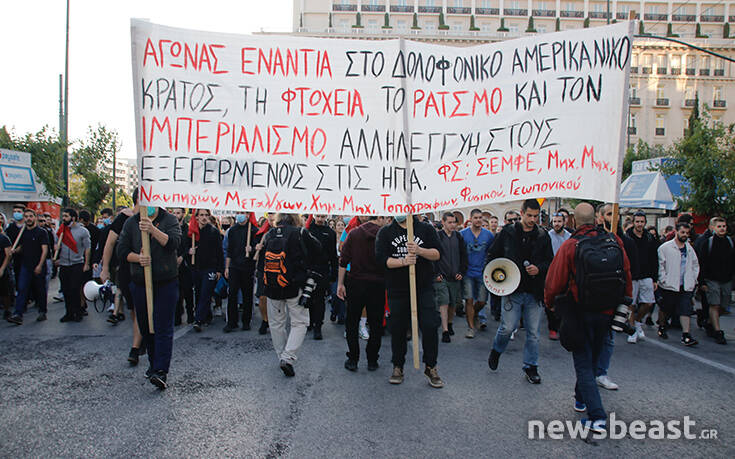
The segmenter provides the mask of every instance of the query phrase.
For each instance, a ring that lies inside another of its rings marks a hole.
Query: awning
[[[44,186],[39,180],[35,172],[31,166],[31,157],[30,153],[16,151],[4,149],[0,149],[0,202],[53,202],[60,205],[61,200],[53,197],[48,194]]]
[[[664,176],[659,172],[645,172],[641,173],[635,173],[626,179],[621,186],[619,206],[623,207],[673,210],[677,208],[677,204]]]

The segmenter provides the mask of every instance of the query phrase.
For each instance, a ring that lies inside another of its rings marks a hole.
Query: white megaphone
[[[93,280],[89,280],[91,281],[86,282],[83,289],[84,296],[86,301],[93,302],[100,298],[101,293],[100,291],[104,285],[98,283]]]
[[[490,292],[498,296],[506,296],[512,294],[519,286],[521,279],[521,272],[515,263],[511,260],[507,258],[496,258],[486,265],[483,275],[485,285]]]

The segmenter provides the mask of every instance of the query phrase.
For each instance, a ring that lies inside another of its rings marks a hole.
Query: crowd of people
[[[656,307],[657,336],[666,340],[671,329],[681,329],[681,343],[687,347],[698,344],[691,331],[695,293],[703,306],[696,310],[696,322],[716,343],[727,344],[719,317],[728,313],[735,265],[735,247],[722,217],[711,218],[708,231],[699,236],[693,231],[691,215],[683,213],[661,238],[642,211],[623,218],[613,215],[613,205],[579,204],[573,213],[561,208],[542,223],[539,201],[527,199],[518,211],[507,211],[502,218],[474,208],[466,219],[460,211],[413,216],[414,241],[408,240],[408,217],[271,214],[257,219],[253,213],[216,216],[206,209],[138,207],[136,190],[133,208],[104,209],[96,220],[87,210],[63,209],[58,229],[51,216],[17,204],[10,219],[0,214],[0,298],[6,320],[21,326],[30,303],[36,304],[38,321],[46,320],[49,279],[58,274],[61,287],[56,298],[65,302],[65,313],[60,322],[83,321],[88,306],[82,289],[89,280],[116,284],[118,291],[107,320],[115,326],[130,316],[134,335],[128,360],[133,366],[147,352],[150,365],[146,375],[155,386],[165,388],[172,352],[174,327],[185,323],[198,333],[224,315],[223,333],[251,330],[256,305],[259,311],[258,334],[270,334],[281,370],[287,376],[294,376],[298,352],[307,334],[320,341],[328,307],[331,323],[344,324],[347,353],[344,368],[357,372],[360,359],[360,338],[367,341],[365,352],[368,371],[378,370],[383,331],[391,333],[391,385],[403,382],[408,339],[421,339],[425,373],[432,388],[444,387],[437,368],[439,342],[452,343],[455,317],[466,319],[466,340],[487,327],[489,317],[499,322],[488,360],[490,369],[497,371],[502,354],[521,328],[526,333],[521,367],[528,382],[539,385],[539,346],[541,317],[547,317],[549,339],[558,340],[573,353],[578,380],[576,409],[588,412],[591,422],[605,419],[597,387],[613,390],[618,387],[607,374],[615,340],[609,325],[617,305],[600,304],[577,317],[567,305],[593,303],[587,292],[595,284],[598,293],[609,288],[616,302],[630,304],[628,344],[646,339],[644,325],[652,326]],[[512,294],[501,297],[490,294],[483,278],[487,263],[502,256],[515,263],[521,274],[519,286]],[[586,280],[595,263],[584,261],[587,253],[619,247],[619,267],[602,284]],[[412,337],[408,267],[415,266],[419,337]],[[152,275],[153,325],[149,324],[145,275],[148,268]],[[150,252],[143,251],[143,234],[150,237]],[[587,332],[572,333],[574,322]]]

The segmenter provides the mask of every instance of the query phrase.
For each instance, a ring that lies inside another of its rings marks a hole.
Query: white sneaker
[[[599,386],[604,388],[608,390],[617,390],[619,387],[616,383],[612,382],[607,375],[604,375],[596,377],[596,381],[598,385]]]
[[[359,332],[360,338],[364,340],[368,340],[369,338],[369,333],[366,326],[361,326]]]
[[[510,340],[514,340],[515,338],[516,332],[517,334],[518,329],[516,329],[511,333]]]
[[[628,336],[627,341],[629,343],[633,344],[637,343],[638,335],[638,333],[636,332],[631,335]]]
[[[637,339],[645,340],[645,336],[644,332],[640,323],[636,323],[636,333]]]
[[[215,307],[213,311],[213,316],[216,317],[220,317],[223,315],[222,308],[220,307]]]

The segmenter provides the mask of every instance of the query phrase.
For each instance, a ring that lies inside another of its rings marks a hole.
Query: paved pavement
[[[472,340],[464,339],[465,325],[456,321],[457,334],[451,344],[440,343],[439,366],[446,388],[431,389],[422,373],[407,366],[405,383],[400,386],[390,386],[390,337],[383,338],[379,371],[369,373],[363,360],[357,374],[343,370],[345,347],[341,326],[325,324],[325,341],[306,340],[296,365],[296,378],[285,378],[279,369],[269,338],[254,331],[222,334],[222,318],[202,333],[189,332],[185,326],[177,330],[168,391],[159,392],[143,378],[147,361],[132,369],[125,360],[130,346],[130,320],[113,327],[94,311],[81,323],[60,324],[64,305],[51,303],[48,322],[37,323],[32,309],[23,327],[0,323],[0,457],[238,456],[243,457],[569,457],[574,456],[735,457],[735,320],[728,317],[723,321],[732,344],[719,347],[697,330],[694,335],[702,342],[697,348],[682,348],[675,333],[664,343],[648,328],[650,339],[632,346],[619,336],[610,374],[622,389],[602,392],[604,407],[622,421],[681,420],[688,415],[696,424],[692,431],[699,435],[702,429],[717,429],[718,440],[623,440],[528,439],[528,421],[576,420],[582,417],[572,410],[574,375],[570,354],[543,336],[540,347],[541,386],[529,385],[521,375],[523,330],[501,358],[498,372],[489,371],[486,361],[496,322]]]

